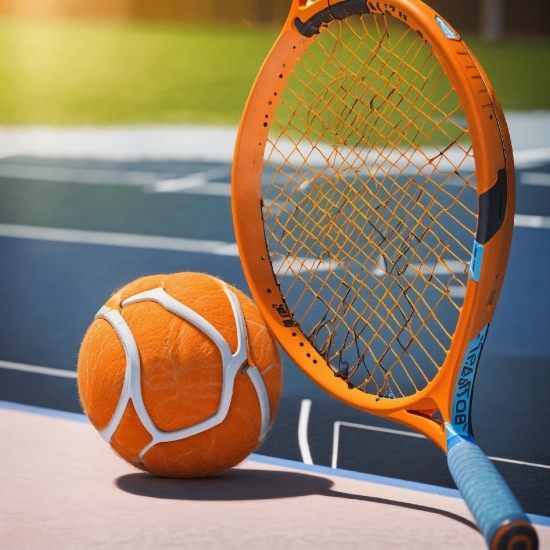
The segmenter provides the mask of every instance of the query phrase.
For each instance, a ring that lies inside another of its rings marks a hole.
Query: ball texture
[[[109,442],[116,453],[139,469],[163,476],[191,478],[212,476],[240,463],[261,444],[262,415],[260,394],[248,372],[248,366],[257,367],[267,394],[263,400],[269,404],[269,426],[275,416],[282,388],[282,366],[277,346],[257,308],[250,298],[221,280],[205,274],[186,273],[143,277],[129,284],[112,296],[86,332],[79,352],[77,378],[81,403],[92,424]],[[238,366],[226,415],[220,423],[198,433],[175,440],[155,443],[152,432],[170,433],[192,427],[213,417],[220,407],[224,379],[227,375],[219,346],[200,328],[154,301],[149,300],[122,304],[136,295],[154,289],[161,289],[170,297],[189,308],[213,326],[225,340],[232,354],[236,355],[238,344],[237,320],[227,292],[231,291],[237,297],[245,322],[248,341],[248,362]],[[129,394],[129,360],[121,339],[114,326],[102,313],[120,314],[130,330],[139,354],[138,389]],[[139,413],[139,387],[146,416]],[[149,418],[154,428],[146,429]]]

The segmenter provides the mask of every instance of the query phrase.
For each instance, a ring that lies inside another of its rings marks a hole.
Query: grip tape
[[[463,440],[449,448],[448,455],[448,466],[454,480],[476,521],[491,550],[538,550],[537,534],[516,499],[499,473],[478,446],[474,443]]]

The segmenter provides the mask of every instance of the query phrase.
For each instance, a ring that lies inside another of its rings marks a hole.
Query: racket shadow
[[[122,491],[139,496],[160,499],[195,501],[229,501],[266,500],[312,496],[316,495],[411,509],[448,518],[477,531],[477,526],[466,518],[448,511],[433,507],[377,497],[340,492],[332,489],[334,483],[325,477],[295,472],[263,470],[233,469],[214,477],[201,479],[174,479],[164,478],[144,473],[127,474],[116,479],[115,484]]]

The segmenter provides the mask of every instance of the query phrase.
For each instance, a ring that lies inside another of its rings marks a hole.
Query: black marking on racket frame
[[[365,0],[347,0],[324,9],[313,16],[308,20],[303,22],[296,16],[294,23],[298,31],[304,36],[308,38],[320,32],[320,28],[335,20],[341,20],[352,15],[360,15],[370,13],[370,9],[367,5]]]
[[[507,172],[505,168],[499,170],[496,183],[487,191],[479,196],[478,201],[478,223],[476,241],[481,244],[487,243],[498,231],[503,224],[506,212],[507,202]]]

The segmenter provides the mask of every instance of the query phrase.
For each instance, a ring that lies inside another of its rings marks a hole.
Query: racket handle
[[[456,435],[449,441],[448,460],[448,466],[454,480],[476,521],[491,550],[538,550],[538,538],[535,530],[513,494],[497,470],[477,445]]]

